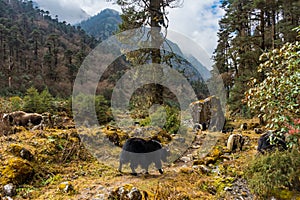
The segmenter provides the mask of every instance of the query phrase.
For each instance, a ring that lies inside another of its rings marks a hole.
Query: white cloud
[[[35,0],[41,8],[49,11],[52,16],[58,15],[59,20],[62,21],[64,20],[72,24],[77,23],[82,20],[87,18],[90,16],[96,15],[98,13],[102,10],[109,7],[116,10],[121,11],[120,7],[112,3],[105,0]]]
[[[184,0],[183,6],[179,8],[168,9],[169,14],[168,17],[170,21],[169,24],[169,29],[185,35],[194,41],[207,52],[209,57],[211,57],[213,52],[217,45],[217,41],[218,21],[223,15],[224,11],[218,7],[219,1],[217,0]],[[57,14],[61,19],[70,22],[74,21],[74,17],[75,13],[80,13],[79,9],[83,9],[87,13],[92,16],[98,13],[102,10],[108,7],[120,11],[120,7],[112,3],[105,0],[36,0],[41,7],[48,9],[55,15]]]
[[[213,52],[217,45],[217,32],[219,27],[218,24],[219,19],[224,15],[224,11],[218,7],[218,1],[214,0],[196,0],[185,0],[182,8],[177,8],[170,10],[169,18],[170,20],[170,29],[174,30],[185,35],[194,41],[207,52],[209,57],[212,57]]]

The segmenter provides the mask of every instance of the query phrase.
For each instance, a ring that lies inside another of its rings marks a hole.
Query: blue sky
[[[206,51],[209,57],[211,57],[213,52],[217,45],[218,20],[224,15],[224,11],[219,8],[220,2],[219,0],[184,0],[183,6],[179,8],[168,9],[169,14],[168,17],[170,21],[169,25],[169,29],[185,35],[196,43]],[[35,0],[42,8],[50,11],[54,15],[58,15],[60,19],[68,22],[72,22],[76,21],[76,16],[83,15],[81,9],[83,9],[88,15],[92,16],[98,13],[105,8],[112,8],[120,11],[120,7],[104,0]]]

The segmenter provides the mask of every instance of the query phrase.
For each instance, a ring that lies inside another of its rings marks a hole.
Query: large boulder
[[[221,131],[224,125],[225,120],[224,113],[223,113],[220,100],[215,96],[211,96],[205,99],[196,101],[191,103],[189,107],[190,107],[190,109],[194,124],[205,124],[210,127],[208,128],[211,130],[217,131]]]

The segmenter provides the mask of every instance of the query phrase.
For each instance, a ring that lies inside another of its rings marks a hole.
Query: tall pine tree
[[[227,12],[219,22],[220,28],[218,34],[219,38],[217,47],[214,53],[214,59],[215,63],[214,68],[218,70],[224,80],[225,87],[226,87],[229,99],[229,107],[232,113],[240,114],[244,115],[248,113],[246,105],[242,101],[245,92],[248,89],[247,84],[251,77],[262,79],[265,72],[257,73],[257,68],[260,63],[259,58],[260,54],[269,50],[282,46],[285,41],[294,41],[296,33],[292,28],[298,26],[300,21],[300,5],[299,1],[290,0],[286,1],[278,0],[224,0],[221,7]]]
[[[144,28],[145,31],[149,33],[150,37],[144,42],[148,42],[150,47],[154,47],[149,49],[141,49],[134,52],[130,52],[126,54],[127,61],[130,61],[133,66],[152,63],[153,64],[161,64],[163,57],[162,53],[160,49],[164,41],[164,38],[161,30],[163,29],[167,30],[168,27],[167,8],[171,8],[179,6],[182,2],[181,0],[117,0],[116,3],[121,6],[123,14],[121,15],[122,23],[119,27],[121,32],[132,29],[140,28]],[[156,104],[163,104],[164,102],[163,97],[164,89],[162,85],[158,84],[150,84],[143,86],[143,92],[144,92],[142,100],[143,104],[138,103],[136,104],[143,105],[142,108],[137,109],[144,109],[148,110],[151,105]],[[154,76],[159,77],[163,76],[163,70],[154,67],[152,72]],[[157,69],[157,71],[153,70]]]

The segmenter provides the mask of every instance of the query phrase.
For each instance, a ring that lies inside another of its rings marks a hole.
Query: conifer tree
[[[183,2],[180,0],[117,0],[116,3],[121,6],[123,14],[122,13],[121,17],[123,21],[119,27],[120,31],[124,31],[137,28],[141,28],[150,27],[150,31],[149,29],[150,36],[148,41],[153,48],[149,49],[142,49],[135,52],[131,52],[126,55],[127,60],[128,60],[134,65],[149,63],[157,64],[161,64],[162,60],[162,56],[161,51],[158,47],[162,45],[164,41],[161,31],[163,27],[166,31],[168,27],[167,8],[171,8],[179,6]],[[150,84],[143,87],[146,94],[143,100],[147,110],[153,103],[159,104],[163,104],[163,86],[158,84]],[[162,69],[155,72],[151,72],[157,76],[162,76]]]
[[[299,26],[300,20],[300,5],[299,1],[287,0],[289,1],[265,0],[255,0],[251,1],[239,0],[223,0],[222,7],[226,12],[224,16],[219,22],[220,28],[218,34],[219,38],[217,47],[214,53],[215,68],[219,71],[224,79],[225,87],[228,93],[230,110],[234,113],[244,114],[248,113],[246,105],[242,101],[244,92],[249,89],[246,83],[253,77],[261,81],[265,76],[264,71],[258,73],[257,68],[260,63],[259,58],[260,54],[275,48],[279,48],[287,41],[291,42],[295,41],[296,32],[291,30],[295,27]]]

